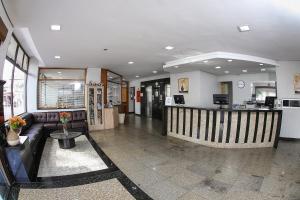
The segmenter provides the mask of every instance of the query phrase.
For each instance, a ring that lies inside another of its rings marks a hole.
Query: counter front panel
[[[198,108],[184,107],[168,106],[165,111],[166,131],[168,135],[204,145],[212,147],[225,148],[246,148],[269,147],[277,147],[281,124],[282,110],[230,110]]]

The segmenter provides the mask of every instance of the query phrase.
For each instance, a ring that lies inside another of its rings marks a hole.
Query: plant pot
[[[20,142],[19,135],[21,131],[21,129],[14,129],[10,128],[9,132],[7,134],[7,138],[6,136],[7,143],[11,146],[15,146],[19,144]]]
[[[124,124],[125,118],[125,113],[119,113],[119,122],[120,124]]]

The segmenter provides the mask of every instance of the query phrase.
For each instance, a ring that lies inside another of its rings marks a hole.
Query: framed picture
[[[189,89],[189,79],[187,78],[182,78],[178,79],[178,89],[179,93],[188,93]]]
[[[295,94],[300,94],[300,74],[295,74],[294,79],[294,86]]]

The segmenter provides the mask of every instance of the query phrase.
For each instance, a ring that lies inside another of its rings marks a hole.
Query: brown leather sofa
[[[26,122],[26,126],[22,128],[22,131],[20,135],[24,136],[24,135],[28,136],[31,148],[33,152],[37,151],[36,147],[42,137],[47,138],[51,132],[62,129],[62,124],[59,117],[59,112],[37,112],[33,113],[26,113],[21,116]],[[85,110],[81,110],[77,111],[68,111],[71,115],[69,122],[67,126],[70,131],[79,131],[84,134],[88,133],[88,128],[86,112]]]
[[[37,174],[38,168],[39,163],[46,140],[50,133],[57,130],[62,129],[62,125],[59,116],[59,112],[37,112],[35,113],[26,113],[20,116],[26,121],[26,125],[22,129],[21,136],[28,136],[29,140],[29,144],[30,148],[24,149],[22,155],[22,161],[27,169],[26,176],[23,173],[22,177],[30,177],[30,180],[34,180]],[[78,111],[68,111],[71,115],[70,120],[68,124],[68,129],[71,131],[79,131],[84,134],[88,134],[88,128],[86,112],[85,110],[80,110]]]

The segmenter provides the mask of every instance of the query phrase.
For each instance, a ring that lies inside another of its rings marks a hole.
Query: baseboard
[[[279,140],[286,141],[300,141],[300,138],[292,138],[284,137],[280,137]]]

